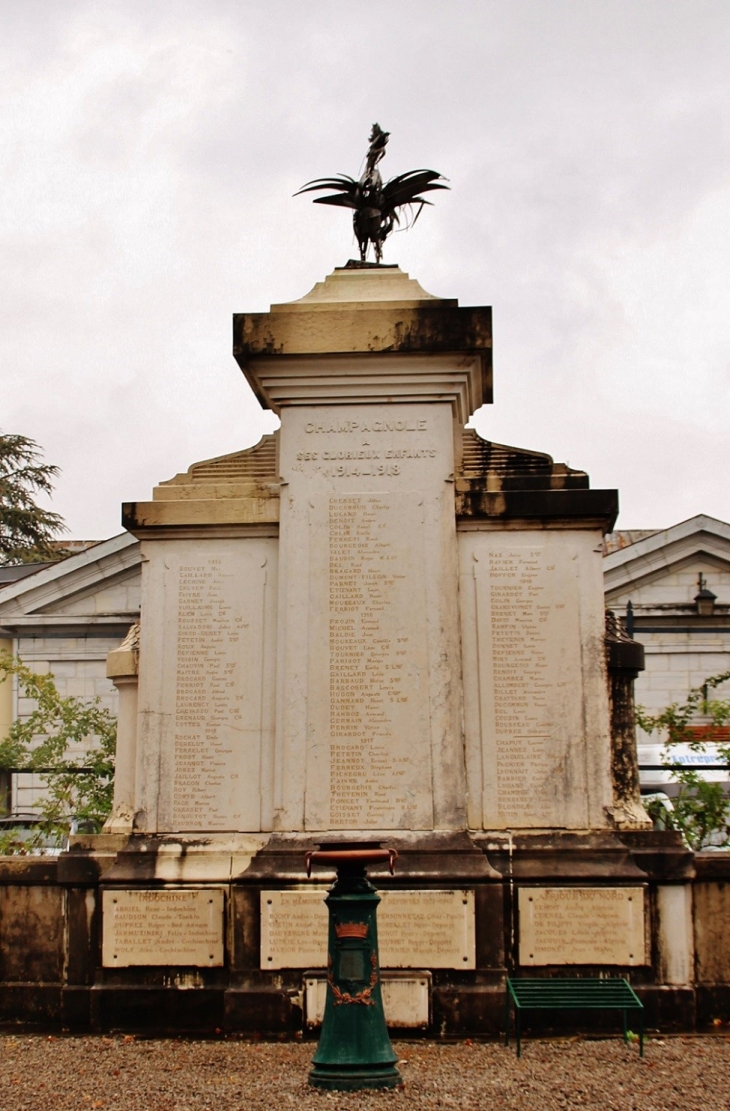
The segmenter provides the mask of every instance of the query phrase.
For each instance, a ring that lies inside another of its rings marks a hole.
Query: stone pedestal
[[[396,268],[339,270],[298,303],[274,306],[269,314],[234,318],[234,352],[260,400],[280,414],[279,471],[281,486],[277,650],[274,829],[322,831],[463,829],[466,825],[454,477],[463,423],[490,392],[490,310],[464,310],[430,296]]]

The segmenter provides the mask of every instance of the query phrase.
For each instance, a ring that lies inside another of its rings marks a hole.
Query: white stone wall
[[[138,614],[140,610],[141,578],[139,570],[135,568],[130,577],[101,587],[93,587],[73,600],[64,600],[62,612],[71,616],[81,615],[96,616],[131,614]],[[133,619],[130,615],[130,624]]]
[[[683,702],[691,688],[701,686],[706,679],[730,669],[730,634],[656,634],[637,631],[636,637],[645,647],[645,671],[639,675],[635,685],[635,702],[650,712],[657,713],[673,702]],[[715,690],[714,697],[730,699],[730,681]],[[643,731],[637,730],[638,743],[657,742],[659,738],[655,735],[650,738]]]

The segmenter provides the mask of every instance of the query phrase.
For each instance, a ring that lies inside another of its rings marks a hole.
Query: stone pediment
[[[457,479],[484,483],[487,490],[588,488],[589,482],[586,472],[570,469],[564,464],[556,464],[550,455],[506,445],[483,439],[474,429],[464,428],[463,433],[461,462],[457,472]]]
[[[149,534],[149,529],[275,525],[279,519],[280,480],[278,458],[280,432],[265,435],[251,448],[197,462],[180,474],[155,486],[152,501],[124,505],[123,522],[132,531]],[[499,495],[519,500],[526,516],[595,516],[599,521],[612,520],[616,510],[614,491],[590,491],[587,473],[553,461],[550,455],[485,440],[474,429],[464,428],[456,460],[455,483],[458,516],[465,517],[500,514],[505,508],[482,503]]]
[[[466,428],[463,432],[460,458],[457,462],[455,473],[456,510],[460,528],[474,526],[480,521],[504,519],[521,519],[524,523],[538,521],[568,524],[580,520],[604,531],[613,526],[618,508],[617,493],[613,490],[590,490],[589,478],[585,472],[569,468],[566,464],[554,462],[548,454],[527,450],[482,439],[474,430]]]
[[[701,514],[668,528],[645,534],[638,540],[607,554],[604,558],[604,572],[607,590],[609,594],[624,587],[667,575],[699,557],[703,556],[721,568],[730,568],[730,524]],[[608,538],[610,547],[613,538]]]
[[[134,620],[139,608],[139,566],[141,562],[139,544],[131,534],[123,533],[39,571],[0,591],[0,627],[7,629],[27,628],[31,626],[82,625],[124,625]]]
[[[708,584],[717,597],[717,610],[721,613],[730,610],[730,524],[705,515],[698,515],[667,529],[645,534],[635,542],[609,552],[604,558],[604,576],[607,605],[621,605],[630,600],[634,606],[645,610],[694,609],[694,597],[697,592],[697,576],[701,573],[707,577]],[[609,537],[609,546],[613,546],[614,540]]]
[[[47,616],[61,615],[74,617],[79,616],[111,616],[116,619],[120,614],[128,614],[131,621],[139,611],[140,577],[139,564],[117,574],[104,576],[95,582],[73,593],[66,593],[60,598],[56,598],[50,603],[37,608],[34,612]]]

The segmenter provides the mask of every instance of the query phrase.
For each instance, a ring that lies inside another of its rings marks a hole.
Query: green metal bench
[[[521,1056],[521,1015],[524,1010],[546,1010],[550,1011],[571,1009],[600,1010],[622,1010],[624,1042],[628,1042],[627,1011],[631,1010],[638,1011],[640,1057],[644,1055],[644,1010],[642,1004],[625,978],[507,978],[505,1037],[505,1045],[510,1046],[510,1003],[514,1007],[517,1056]]]

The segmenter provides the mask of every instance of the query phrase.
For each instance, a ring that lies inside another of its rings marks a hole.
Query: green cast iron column
[[[376,910],[381,899],[365,874],[367,865],[388,860],[392,871],[396,851],[378,849],[322,850],[307,854],[308,875],[312,864],[338,867],[337,879],[325,900],[329,910],[328,965],[326,1001],[321,1033],[308,1082],[317,1087],[334,1090],[350,1090],[397,1087],[403,1083],[387,1030],[382,1000],[377,934]]]

